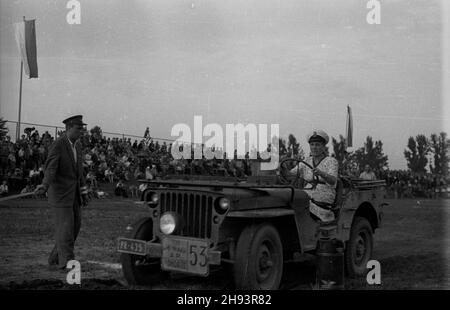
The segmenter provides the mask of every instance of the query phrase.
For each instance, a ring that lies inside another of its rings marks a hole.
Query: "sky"
[[[81,0],[81,24],[69,25],[66,20],[66,0],[51,1],[37,0],[16,1],[0,0],[0,115],[7,120],[17,121],[20,73],[20,60],[12,24],[23,19],[36,19],[36,26],[39,79],[23,79],[22,104],[22,122],[62,126],[61,121],[71,115],[82,113],[89,129],[97,124],[104,130],[142,136],[147,125],[153,137],[170,138],[172,126],[184,122],[193,128],[194,115],[202,115],[203,123],[234,124],[279,124],[280,136],[286,138],[292,132],[308,153],[306,134],[314,128],[322,129],[335,138],[345,134],[347,104],[353,109],[354,149],[362,147],[367,136],[381,141],[391,169],[407,169],[404,153],[409,136],[428,135],[446,130],[450,119],[448,105],[448,71],[444,70],[443,48],[448,47],[448,15],[443,14],[443,0],[387,0],[381,2],[381,24],[369,25],[365,18],[369,11],[366,0],[333,1],[329,0],[193,0],[189,1],[149,0]]]

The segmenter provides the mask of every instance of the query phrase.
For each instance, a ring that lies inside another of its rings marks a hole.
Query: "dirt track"
[[[0,204],[0,289],[130,289],[124,281],[119,264],[119,255],[115,252],[116,238],[123,235],[127,225],[148,214],[146,208],[134,204],[132,200],[95,200],[83,213],[82,229],[76,244],[76,255],[81,264],[82,278],[82,286],[70,286],[65,282],[66,274],[47,270],[47,256],[53,245],[52,214],[45,200],[23,199]],[[362,279],[346,280],[346,289],[449,289],[448,262],[450,244],[449,235],[445,230],[446,221],[450,220],[450,200],[421,200],[419,205],[415,200],[390,200],[391,206],[385,209],[384,227],[375,233],[375,246],[374,259],[381,261],[382,285],[370,286]],[[202,278],[174,275],[164,282],[152,287],[135,287],[132,289],[232,289],[232,281],[224,269],[212,270],[210,277]],[[311,289],[314,281],[314,267],[310,262],[288,265],[282,289]]]

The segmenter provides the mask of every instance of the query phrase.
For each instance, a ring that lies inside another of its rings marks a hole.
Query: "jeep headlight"
[[[173,233],[177,228],[177,218],[174,213],[168,212],[162,215],[160,219],[160,228],[161,232],[167,235],[169,235]]]
[[[159,195],[156,193],[152,193],[150,197],[150,202],[153,204],[157,204],[159,201]]]
[[[230,205],[230,201],[226,198],[220,198],[218,203],[219,207],[223,210],[227,210],[228,209]]]
[[[214,204],[214,208],[217,213],[223,215],[230,207],[230,201],[228,198],[222,197],[217,199],[216,199]]]

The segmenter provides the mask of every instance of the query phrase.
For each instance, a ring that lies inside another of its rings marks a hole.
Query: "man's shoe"
[[[48,268],[49,271],[58,272],[67,273],[67,268],[65,267],[60,267],[60,266],[56,264],[51,264],[53,265],[49,265]]]

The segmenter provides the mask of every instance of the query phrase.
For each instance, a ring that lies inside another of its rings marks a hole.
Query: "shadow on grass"
[[[30,281],[25,281],[19,284],[14,282],[0,286],[0,290],[114,290],[127,289],[127,288],[114,279],[87,279],[82,281],[81,285],[73,284],[75,285],[70,285],[65,282],[61,280],[53,279],[37,279]]]
[[[364,277],[355,279],[345,278],[345,290],[387,290],[410,289],[445,289],[445,261],[443,256],[436,252],[432,252],[419,255],[395,256],[380,260],[381,268],[381,285],[369,285]],[[69,285],[61,280],[47,279],[40,279],[18,283],[12,282],[0,286],[0,290],[83,290],[127,290],[131,289],[144,290],[190,290],[234,290],[232,275],[232,270],[229,266],[225,268],[213,268],[207,278],[177,274],[173,274],[167,279],[152,286],[128,286],[121,281],[114,279],[84,279],[81,285]],[[316,268],[313,261],[298,263],[285,264],[283,279],[279,290],[312,290],[315,284]]]
[[[357,289],[361,290],[374,289],[394,290],[413,289],[445,289],[445,262],[442,254],[435,252],[424,253],[426,254],[403,256],[396,256],[390,257],[380,260],[381,270],[381,285],[369,285],[365,278],[355,279],[348,279],[346,282],[346,289]]]

